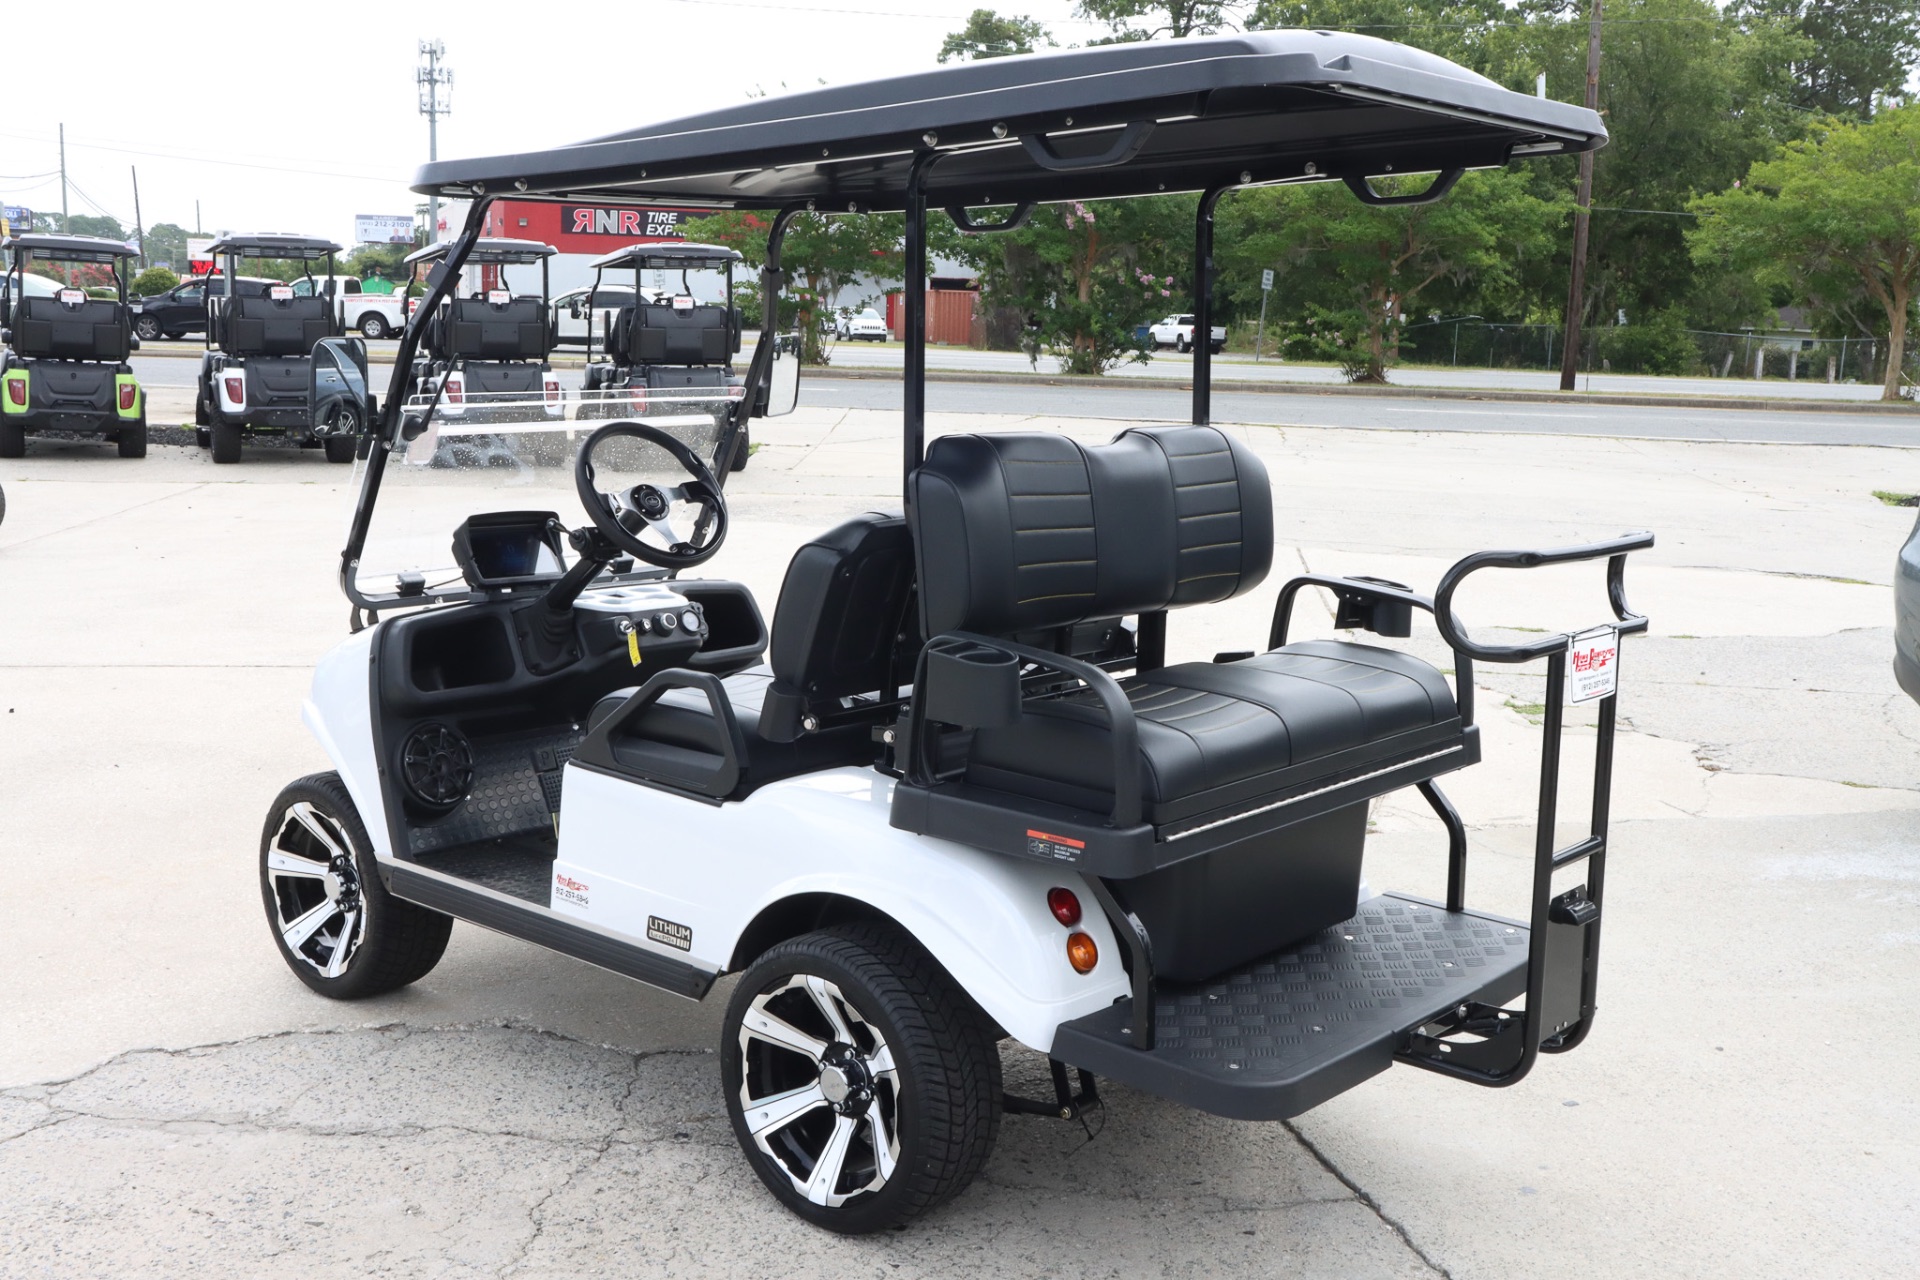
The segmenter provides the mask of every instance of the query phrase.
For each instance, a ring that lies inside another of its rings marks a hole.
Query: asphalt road
[[[1910,421],[1895,416],[1845,412],[1723,409],[1459,400],[1297,392],[1242,392],[1215,389],[1214,420],[1233,423],[1427,431],[1574,435],[1615,438],[1739,441],[1786,444],[1920,446],[1920,414]],[[972,383],[936,381],[927,386],[930,411],[980,414],[1187,421],[1191,410],[1191,394],[1182,390],[1119,383],[1098,387],[992,382]],[[901,385],[891,380],[839,378],[810,374],[802,383],[802,404],[818,408],[898,409]],[[156,355],[135,357],[131,363],[144,385],[155,390],[192,388],[199,368],[196,360]],[[375,387],[384,390],[388,367],[374,365]]]

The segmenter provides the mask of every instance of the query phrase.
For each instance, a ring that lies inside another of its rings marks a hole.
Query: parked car
[[[130,302],[135,335],[143,341],[151,341],[161,337],[176,339],[188,333],[204,333],[206,326],[206,301],[209,296],[220,297],[225,295],[225,278],[217,275],[190,278],[165,293]],[[278,282],[262,278],[240,277],[241,296],[265,297],[270,286]]]
[[[583,286],[555,296],[548,308],[555,346],[585,347],[589,344],[589,333],[603,345],[610,326],[620,310],[633,304],[634,290],[629,285],[602,284],[598,288]],[[662,295],[651,289],[642,291],[647,302],[656,303]]]
[[[1193,349],[1195,318],[1192,314],[1168,315],[1148,329],[1148,339],[1156,349],[1171,346],[1183,353]],[[1210,330],[1210,350],[1217,355],[1224,349],[1226,336],[1225,327],[1213,326]]]
[[[840,314],[835,325],[835,336],[844,340],[867,340],[882,342],[890,337],[885,321],[874,308],[866,308],[856,313],[844,310]]]
[[[404,328],[407,317],[407,301],[400,293],[377,294],[365,291],[359,278],[348,276],[336,280],[336,324],[342,331],[357,330],[365,338],[375,340],[387,337]],[[311,296],[316,286],[324,288],[325,282],[312,278],[303,278],[292,283],[295,296]]]

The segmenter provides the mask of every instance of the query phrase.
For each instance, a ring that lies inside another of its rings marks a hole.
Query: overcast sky
[[[741,101],[750,91],[845,83],[932,67],[944,34],[962,28],[972,0],[624,0],[617,4],[502,5],[480,2],[434,5],[328,0],[318,4],[212,0],[190,6],[96,0],[86,4],[12,7],[7,15],[0,142],[0,199],[41,212],[59,212],[57,127],[65,122],[70,213],[107,212],[131,229],[135,219],[131,166],[138,166],[141,213],[147,225],[170,221],[193,231],[197,199],[203,230],[285,230],[350,240],[355,213],[408,214],[416,201],[406,184],[428,153],[428,123],[418,112],[418,42],[439,38],[454,74],[451,114],[440,121],[442,158],[550,146]],[[1097,29],[1072,19],[1073,0],[1023,0],[1010,8],[1050,23],[1061,43],[1081,43]]]

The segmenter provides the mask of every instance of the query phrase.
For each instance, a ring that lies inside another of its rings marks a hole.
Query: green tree
[[[137,297],[146,297],[164,293],[179,284],[179,278],[177,274],[165,266],[156,265],[148,268],[140,273],[132,282],[129,289],[131,295]]]
[[[810,212],[795,217],[785,236],[781,257],[784,294],[794,302],[801,336],[803,363],[821,365],[828,363],[821,333],[830,301],[860,278],[899,279],[904,271],[903,218],[897,214],[841,216]],[[756,272],[765,265],[769,215],[732,209],[705,217],[700,223],[702,238],[737,249]]]
[[[1080,0],[1076,11],[1085,19],[1107,24],[1112,34],[1108,39],[1089,43],[1106,43],[1147,40],[1162,36],[1178,38],[1215,33],[1235,25],[1234,13],[1240,6],[1227,0]]]
[[[363,279],[376,276],[398,283],[406,281],[410,273],[403,260],[419,246],[412,244],[364,244],[351,249],[341,261],[342,272]]]
[[[1800,55],[1791,64],[1796,104],[1808,112],[1865,119],[1874,113],[1876,99],[1901,94],[1920,54],[1920,0],[1734,0],[1727,11],[1740,22],[1770,22],[1792,29],[1807,40]]]
[[[953,60],[975,60],[1034,52],[1040,45],[1053,46],[1054,42],[1044,25],[1035,20],[1014,16],[1003,16],[990,9],[974,9],[962,31],[947,34],[936,59],[943,64]]]
[[[188,262],[186,243],[189,233],[183,228],[173,223],[161,223],[147,229],[144,242],[148,260],[153,263],[167,266],[177,272],[185,270]]]
[[[1557,229],[1567,212],[1567,202],[1544,199],[1530,189],[1527,175],[1510,170],[1468,173],[1445,199],[1420,206],[1375,206],[1360,202],[1343,184],[1321,183],[1247,191],[1223,200],[1216,220],[1216,259],[1226,295],[1243,297],[1257,289],[1262,268],[1274,267],[1283,279],[1282,294],[1303,314],[1283,335],[1317,359],[1337,359],[1355,381],[1383,382],[1397,353],[1398,335],[1417,302],[1435,288],[1450,285],[1509,309],[1519,305],[1523,264],[1553,254]],[[1375,179],[1382,190],[1417,191],[1430,178]]]
[[[981,252],[981,296],[989,306],[1013,308],[1030,318],[1022,332],[1021,347],[1035,363],[1042,352],[1059,356],[1066,373],[1097,376],[1118,365],[1146,358],[1134,335],[1137,325],[1184,305],[1189,292],[1185,284],[1194,205],[1191,196],[1044,205],[1020,229],[972,238]]]
[[[1890,347],[1882,399],[1898,399],[1909,318],[1920,286],[1920,103],[1882,112],[1868,124],[1825,120],[1811,137],[1787,144],[1776,157],[1753,165],[1744,182],[1692,202],[1690,208],[1701,216],[1689,239],[1690,250],[1703,262],[1726,262],[1753,270],[1763,281],[1787,285],[1802,297],[1830,306],[1841,305],[1850,291],[1860,290],[1882,308]]]

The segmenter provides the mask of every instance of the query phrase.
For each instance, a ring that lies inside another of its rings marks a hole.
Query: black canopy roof
[[[1371,37],[1337,32],[1288,30],[1194,39],[1132,43],[980,61],[863,83],[767,98],[551,150],[427,164],[417,172],[414,191],[460,197],[491,194],[766,208],[800,200],[860,209],[902,209],[909,166],[917,152],[943,153],[924,179],[928,199],[935,206],[1062,200],[1202,189],[1216,185],[1339,178],[1501,165],[1513,156],[1574,152],[1603,146],[1607,132],[1596,114],[1583,108],[1513,92],[1435,55]]]
[[[137,256],[136,251],[125,243],[98,237],[37,233],[27,233],[10,237],[0,249],[15,251],[28,251],[42,258],[86,262],[102,262]]]
[[[231,254],[244,258],[315,260],[340,251],[341,246],[323,238],[287,233],[231,233],[217,238],[208,252],[213,255]]]
[[[632,244],[607,255],[589,264],[592,269],[635,268],[654,270],[670,270],[721,267],[742,261],[742,255],[734,249],[719,245],[671,241]]]
[[[468,263],[526,264],[556,255],[557,249],[543,242],[523,239],[483,237],[477,240],[468,258]],[[438,242],[414,251],[403,260],[409,265],[425,261],[434,261],[446,256],[452,246],[450,242]]]

